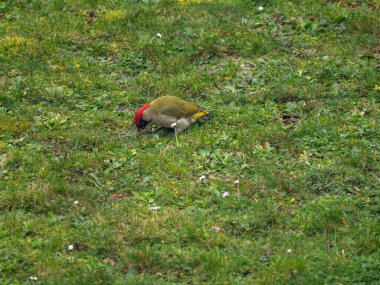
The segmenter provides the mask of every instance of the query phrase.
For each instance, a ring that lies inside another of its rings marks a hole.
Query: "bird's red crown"
[[[144,111],[152,105],[149,104],[147,104],[143,106],[138,109],[135,114],[134,120],[137,128],[141,127],[140,126]]]

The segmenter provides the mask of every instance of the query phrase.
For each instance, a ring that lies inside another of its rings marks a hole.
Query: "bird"
[[[137,110],[134,117],[135,123],[138,133],[141,133],[149,123],[160,126],[160,128],[171,128],[175,130],[175,134],[182,132],[198,119],[207,115],[211,112],[193,103],[181,99],[175,96],[166,95],[158,98],[149,103],[144,105]]]

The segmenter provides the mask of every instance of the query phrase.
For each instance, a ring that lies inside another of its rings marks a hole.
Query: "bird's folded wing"
[[[196,113],[200,110],[200,108],[193,104],[188,102],[177,101],[173,101],[171,105],[161,107],[160,110],[161,113],[166,115],[176,117],[178,118],[186,116],[191,116]]]

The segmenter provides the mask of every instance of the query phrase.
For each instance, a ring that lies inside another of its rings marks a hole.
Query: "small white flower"
[[[80,201],[76,200],[74,202],[75,205],[79,204],[79,202]]]
[[[29,280],[33,281],[37,281],[38,279],[38,278],[34,276],[30,276],[29,279]]]
[[[259,6],[258,9],[259,11],[263,11],[265,9],[261,6]]]
[[[151,210],[158,210],[162,208],[159,206],[154,206],[149,208]]]
[[[172,129],[173,128],[177,125],[175,121],[174,123],[171,124]]]
[[[161,33],[157,33],[157,36],[160,40],[162,38],[162,34]]]
[[[291,253],[292,251],[292,249],[288,249],[287,252],[287,253]]]
[[[229,197],[229,192],[224,192],[222,195],[223,198],[227,197],[228,195]]]
[[[199,177],[199,179],[201,182],[206,179],[205,175],[203,175]]]
[[[74,249],[74,244],[73,246],[72,244],[68,246],[68,250],[71,251]]]
[[[236,183],[236,185],[240,183],[240,181],[239,180],[235,180],[234,183],[235,185]]]

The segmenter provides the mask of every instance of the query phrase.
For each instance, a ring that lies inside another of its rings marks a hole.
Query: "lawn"
[[[380,284],[380,4],[376,1],[274,1],[224,0],[219,1],[111,0],[6,0],[0,2],[0,284],[362,284]],[[133,120],[134,112],[141,106],[162,95],[174,95],[214,111],[213,116],[196,124],[178,136],[178,146],[172,131],[137,136]]]

